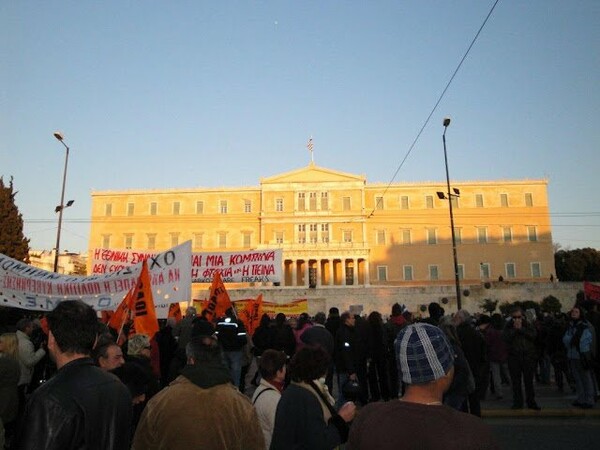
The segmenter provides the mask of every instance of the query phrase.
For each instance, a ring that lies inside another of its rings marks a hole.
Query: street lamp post
[[[453,211],[452,197],[458,197],[460,193],[458,189],[453,189],[454,193],[451,192],[446,145],[446,140],[445,136],[447,128],[451,122],[450,118],[445,118],[443,122],[444,129],[443,138],[443,143],[444,153],[447,184],[447,197],[449,204],[449,208],[451,231],[452,241],[453,257],[455,277],[455,284],[458,310],[462,309],[459,274],[456,245]],[[438,196],[441,194],[444,198],[443,193],[439,193]]]
[[[69,207],[73,204],[74,200],[69,200],[65,206],[64,202],[64,198],[69,154],[69,147],[64,143],[64,139],[63,134],[57,131],[53,133],[54,137],[64,146],[66,150],[61,196],[60,204],[55,208],[55,212],[59,212],[57,235],[55,251],[54,266],[54,272],[58,274],[58,266],[60,246],[60,242],[62,222],[63,210],[67,207]]]

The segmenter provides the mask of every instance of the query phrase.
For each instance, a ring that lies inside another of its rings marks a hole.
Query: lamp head
[[[448,127],[450,125],[451,119],[449,117],[445,117],[443,121],[443,125],[444,127]]]
[[[53,134],[56,139],[62,142],[64,138],[63,134],[59,131],[55,131]]]
[[[75,200],[69,200],[66,205],[66,207],[69,207],[73,205],[74,201]]]
[[[443,192],[439,191],[435,193],[437,194],[437,195],[440,200],[442,200],[446,199],[446,195]]]

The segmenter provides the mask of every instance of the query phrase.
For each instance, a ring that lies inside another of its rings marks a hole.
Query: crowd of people
[[[557,389],[576,392],[575,408],[592,409],[598,398],[599,367],[596,332],[600,318],[596,303],[576,304],[568,314],[542,314],[514,307],[508,316],[478,314],[473,316],[463,309],[449,316],[438,303],[430,303],[428,318],[416,318],[400,304],[393,305],[389,318],[374,310],[367,317],[334,308],[311,317],[306,312],[296,317],[264,315],[251,337],[233,310],[212,323],[189,306],[183,320],[165,319],[156,335],[133,334],[122,343],[116,332],[99,321],[94,310],[80,301],[63,301],[42,320],[23,318],[12,324],[3,324],[0,336],[0,449],[168,449],[191,448],[214,449],[332,449],[344,443],[347,449],[388,449],[401,441],[406,448],[498,448],[490,430],[479,418],[483,398],[501,399],[510,388],[513,409],[539,409],[534,386],[554,382]],[[440,433],[429,433],[432,422]]]

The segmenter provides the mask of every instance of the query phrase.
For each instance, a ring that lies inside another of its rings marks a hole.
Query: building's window
[[[354,242],[353,241],[353,235],[351,230],[343,230],[343,242],[348,243]]]
[[[439,270],[437,265],[429,265],[429,279],[433,281],[438,280],[439,278]]]
[[[221,200],[219,203],[219,210],[220,214],[227,214],[228,212],[228,204],[227,200]]]
[[[154,233],[150,234],[147,234],[147,249],[150,250],[154,250],[156,247],[156,234]]]
[[[134,214],[134,203],[128,203],[127,206],[127,216],[133,216]]]
[[[243,247],[246,248],[250,248],[251,246],[251,237],[252,233],[250,232],[243,232],[242,235]]]
[[[484,206],[483,194],[477,194],[475,195],[475,199],[476,207],[479,208],[483,208]]]
[[[250,200],[244,200],[244,213],[251,213],[252,211],[252,204]]]
[[[170,233],[171,247],[175,247],[175,246],[179,245],[179,239],[180,233],[176,232],[172,232],[174,233]]]
[[[284,232],[282,231],[277,231],[279,232],[275,232],[275,240],[277,244],[283,244],[284,242]]]
[[[427,228],[426,230],[427,238],[427,242],[430,246],[431,245],[437,244],[437,232],[435,228]]]
[[[298,243],[304,244],[305,242],[306,244],[306,225],[304,224],[299,224],[298,227]]]
[[[459,280],[463,280],[464,278],[465,269],[464,268],[464,264],[458,264],[458,270]]]
[[[403,265],[403,276],[405,281],[412,281],[413,279],[413,266],[409,265],[405,265],[404,267]]]
[[[196,214],[203,214],[204,210],[204,202],[202,201],[196,201]]]
[[[305,193],[301,192],[299,193],[298,194],[298,211],[302,211],[306,210],[305,197]]]
[[[377,266],[377,270],[378,278],[379,281],[387,281],[388,269],[388,267],[386,266]]]
[[[528,241],[531,242],[537,242],[537,230],[535,226],[527,226],[528,237]]]
[[[516,278],[516,268],[515,263],[505,263],[505,270],[506,276],[508,279],[512,279]]]
[[[511,227],[502,227],[503,238],[503,242],[508,243],[512,242],[512,231]]]
[[[386,241],[386,235],[385,230],[376,230],[376,244],[379,245],[385,245]]]
[[[276,212],[283,212],[284,210],[284,203],[283,198],[277,198],[275,201],[275,206]]]
[[[310,211],[316,211],[317,207],[317,193],[315,192],[310,192],[309,195],[309,207]]]
[[[479,244],[484,244],[488,242],[487,232],[487,228],[485,227],[477,227],[477,240]]]
[[[150,205],[150,215],[156,215],[157,213],[157,202],[151,202]]]
[[[105,205],[105,216],[112,216],[112,206],[114,206],[110,203],[109,203]]]
[[[343,205],[343,210],[346,211],[352,210],[351,209],[351,198],[349,197],[343,197],[342,201]]]
[[[500,197],[501,207],[508,207],[508,194],[504,193],[499,195],[501,196]]]
[[[330,240],[329,229],[330,231],[329,224],[325,223],[323,224],[321,224],[321,242],[325,243],[329,243]]]
[[[225,232],[219,232],[218,235],[218,247],[221,248],[226,248],[227,246],[227,233]]]
[[[533,205],[533,200],[532,193],[525,193],[525,206],[528,207],[532,207]]]
[[[429,195],[427,195],[426,198],[426,208],[429,209],[433,209],[434,205],[434,201],[433,196]]]
[[[201,249],[203,248],[203,239],[204,233],[195,233],[194,236],[194,248]]]
[[[126,249],[132,249],[133,243],[133,234],[132,234],[129,233],[124,235],[124,244]]]
[[[409,229],[406,229],[402,230],[402,243],[406,245],[412,244],[411,243],[411,230]]]
[[[462,244],[462,228],[458,228],[456,227],[454,228],[455,240],[456,244]]]
[[[383,196],[376,196],[375,199],[375,209],[379,210],[383,210],[384,208],[384,200]]]
[[[310,224],[309,227],[309,235],[310,243],[317,243],[318,241],[318,225],[316,224]]]
[[[534,278],[540,278],[541,276],[541,264],[538,262],[532,262],[531,265],[531,276]]]
[[[105,234],[103,235],[102,236],[102,248],[110,248],[111,240],[111,235],[109,234]]]
[[[401,196],[400,199],[400,208],[405,210],[408,209],[409,209],[409,197],[407,196]]]
[[[326,211],[329,209],[328,202],[329,197],[328,196],[328,192],[322,192],[321,195],[321,210]]]
[[[489,279],[490,277],[490,264],[488,263],[480,263],[480,277],[483,279]]]
[[[173,215],[179,215],[180,213],[180,202],[178,201],[174,202],[173,203]]]

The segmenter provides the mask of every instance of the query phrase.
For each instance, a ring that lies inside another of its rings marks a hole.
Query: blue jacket
[[[587,321],[580,321],[576,322],[571,322],[563,337],[563,342],[567,351],[567,359],[580,359],[580,353],[591,352],[592,350],[592,343],[593,337],[590,325]],[[573,339],[578,331],[582,334],[581,335],[578,349],[572,343]]]

